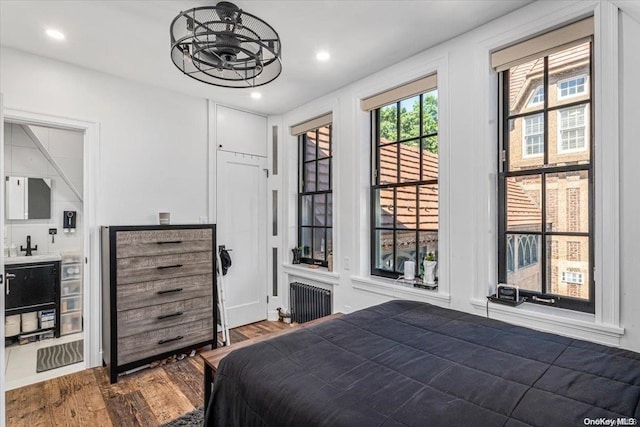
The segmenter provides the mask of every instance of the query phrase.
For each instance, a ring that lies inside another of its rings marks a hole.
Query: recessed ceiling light
[[[330,53],[327,51],[318,51],[316,55],[316,59],[319,61],[328,61],[330,58]]]
[[[55,29],[47,29],[46,32],[47,35],[52,38],[58,40],[63,40],[65,39],[65,35],[60,31]]]
[[[260,92],[252,92],[251,95],[252,98],[255,99],[261,99],[262,95]]]

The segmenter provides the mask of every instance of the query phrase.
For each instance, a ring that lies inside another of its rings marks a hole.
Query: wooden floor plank
[[[73,375],[66,375],[45,383],[44,391],[49,403],[50,412],[49,414],[54,425],[79,425],[110,426],[109,416],[103,399],[100,393],[96,393],[97,389],[97,383],[94,376],[90,370],[85,370]]]
[[[191,403],[194,408],[202,406],[204,397],[202,383],[203,379],[203,375],[200,371],[192,369],[195,368],[188,363],[172,363],[164,366],[164,369],[171,383],[174,384]]]
[[[44,389],[44,382],[6,392],[6,422],[8,426],[51,426],[50,420],[47,414],[47,400]]]
[[[203,405],[202,389],[204,368],[202,359],[197,356],[119,377],[117,384],[110,384],[108,370],[102,367],[90,369],[28,386],[8,391],[6,395],[6,425],[13,427],[42,427],[67,426],[71,427],[100,426],[110,427],[149,426],[154,427],[177,418]],[[271,332],[291,327],[285,323],[264,321],[230,330],[232,343],[236,343]]]
[[[135,391],[131,393],[121,394],[115,395],[106,402],[110,412],[112,425],[118,427],[140,426],[145,427],[157,427],[160,423],[140,391]]]
[[[195,409],[196,406],[192,404],[185,396],[177,385],[171,382],[165,370],[166,369],[159,369],[141,371],[135,374],[137,377],[138,388],[151,408],[160,423],[165,423]]]

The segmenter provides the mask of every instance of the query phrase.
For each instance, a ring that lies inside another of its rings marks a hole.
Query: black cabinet
[[[55,337],[59,336],[60,266],[60,261],[9,265],[5,266],[5,315],[9,316],[32,312],[55,309],[56,319],[54,331]]]

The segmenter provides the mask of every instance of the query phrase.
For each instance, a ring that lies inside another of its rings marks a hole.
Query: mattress
[[[603,419],[635,425],[640,413],[640,354],[537,331],[486,318],[413,301],[392,301],[231,352],[218,366],[205,423],[211,426],[501,426],[577,426]]]

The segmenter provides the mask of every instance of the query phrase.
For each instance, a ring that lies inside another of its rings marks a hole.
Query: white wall
[[[20,246],[26,246],[26,236],[31,235],[32,246],[38,245],[38,250],[34,252],[35,255],[67,252],[83,253],[83,204],[19,124],[5,124],[5,175],[51,178],[52,190],[51,218],[38,220],[5,220],[6,238],[8,244],[15,243],[18,249],[18,256],[25,256],[19,250]],[[40,140],[52,156],[56,156],[65,175],[73,176],[82,183],[83,152],[83,134],[75,131],[37,127],[33,126],[34,131],[39,135]],[[76,233],[63,233],[63,211],[77,211]],[[49,228],[56,228],[58,233],[53,243],[51,237],[48,233]],[[58,154],[65,154],[62,158]]]
[[[296,214],[297,142],[285,132],[284,144],[282,189],[285,194],[283,253],[282,291],[287,292],[287,283],[300,276],[334,285],[334,310],[347,312],[394,298],[419,299],[466,312],[484,313],[484,297],[496,278],[496,162],[497,76],[490,68],[488,47],[493,43],[512,43],[531,34],[595,12],[604,34],[612,28],[607,22],[609,2],[537,2],[461,36],[442,44],[344,88],[271,120],[287,130],[290,125],[329,111],[334,113],[334,217],[340,230],[335,233],[334,254],[335,274],[315,273],[290,265],[290,249],[296,242]],[[441,183],[441,221],[448,222],[448,232],[440,234],[440,289],[438,293],[419,292],[394,286],[392,282],[369,276],[369,177],[370,135],[368,115],[360,110],[359,99],[430,73],[438,70],[440,113]],[[640,274],[638,264],[637,185],[640,180],[640,172],[630,164],[639,157],[639,147],[630,138],[639,133],[637,121],[638,111],[633,99],[638,95],[638,80],[631,77],[638,68],[638,51],[632,51],[634,40],[638,39],[638,25],[625,18],[622,23],[623,65],[620,93],[632,93],[621,104],[625,126],[620,144],[620,157],[627,160],[622,166],[621,218],[622,254],[620,322],[604,322],[601,314],[590,316],[558,310],[539,310],[540,306],[512,310],[510,321],[541,329],[612,344],[640,351],[640,311],[632,309],[633,301],[640,300],[636,281]],[[604,290],[614,278],[606,277],[597,287]],[[616,305],[603,308],[616,320]],[[621,338],[622,327],[626,332]]]
[[[99,122],[100,128],[98,222],[105,225],[155,224],[158,211],[170,211],[172,223],[197,223],[200,216],[207,216],[207,100],[186,96],[3,47],[0,53],[0,90],[4,95],[4,107],[88,121]]]

